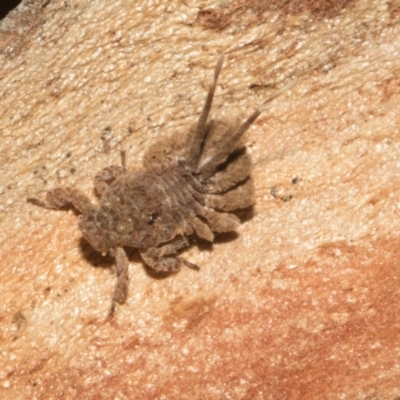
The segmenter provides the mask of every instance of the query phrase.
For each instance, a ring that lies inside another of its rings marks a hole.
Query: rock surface
[[[249,0],[184,2],[57,0],[24,3],[0,23],[0,294],[0,393],[2,399],[50,398],[128,399],[400,399],[400,200],[400,63],[400,8],[395,1],[272,1]],[[160,136],[187,130],[199,114],[217,58],[222,51],[228,55],[219,80],[214,106],[216,117],[244,118],[275,90],[296,76],[297,86],[273,102],[247,133],[246,141],[253,160],[257,202],[252,216],[239,229],[239,237],[224,236],[212,247],[192,247],[184,255],[202,268],[198,273],[188,269],[170,276],[158,276],[147,270],[135,252],[130,252],[130,285],[127,303],[117,308],[114,318],[107,317],[115,277],[111,258],[98,256],[80,237],[74,211],[47,211],[25,203],[25,198],[57,186],[78,186],[94,199],[92,179],[101,168],[118,162],[120,149],[126,149],[130,168],[140,168],[144,151]]]

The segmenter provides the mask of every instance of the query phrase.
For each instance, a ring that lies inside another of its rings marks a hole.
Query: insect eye
[[[158,213],[153,213],[153,214],[149,216],[147,223],[150,225],[152,225],[158,217]]]

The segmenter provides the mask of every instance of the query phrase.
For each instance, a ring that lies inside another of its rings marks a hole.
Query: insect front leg
[[[88,213],[94,210],[95,206],[91,202],[89,198],[83,193],[80,190],[68,187],[63,188],[56,188],[51,190],[46,193],[45,201],[35,198],[27,198],[27,201],[33,204],[44,208],[51,209],[59,209],[64,206],[70,204],[83,214]]]
[[[120,155],[121,157],[121,166],[111,166],[105,168],[95,176],[94,181],[94,187],[98,194],[102,195],[111,183],[116,179],[126,174],[126,156],[125,151],[121,151]]]
[[[112,303],[110,311],[110,315],[114,314],[115,308],[115,302],[122,304],[125,302],[127,296],[129,276],[129,261],[125,251],[122,247],[117,247],[115,250],[115,255],[117,276],[117,280],[114,291],[112,299]]]
[[[105,168],[95,176],[94,181],[94,185],[95,189],[98,194],[102,195],[111,183],[116,179],[126,173],[126,170],[122,167],[115,166],[111,166]]]

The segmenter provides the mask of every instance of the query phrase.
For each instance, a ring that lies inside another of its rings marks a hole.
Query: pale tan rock
[[[140,399],[393,399],[400,398],[400,271],[398,257],[400,225],[399,57],[400,43],[400,8],[396,2],[366,1],[267,3],[254,1],[210,2],[170,2],[65,0],[23,5],[1,23],[0,44],[0,296],[0,398],[5,399],[97,398]],[[119,160],[119,149],[126,149],[130,168],[139,168],[144,151],[159,137],[187,129],[199,114],[216,59],[221,52],[228,54],[215,96],[214,111],[227,118],[245,117],[277,88],[297,76],[298,84],[269,107],[245,136],[253,159],[257,202],[253,217],[239,228],[239,237],[221,240],[210,249],[192,247],[183,254],[202,268],[199,273],[186,269],[175,275],[160,278],[145,269],[139,257],[131,252],[129,297],[112,318],[107,318],[114,278],[112,259],[104,259],[81,240],[73,211],[46,211],[26,203],[24,199],[56,186],[77,185],[94,199],[92,179],[97,171]]]

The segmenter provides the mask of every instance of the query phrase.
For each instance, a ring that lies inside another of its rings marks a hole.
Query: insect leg
[[[125,250],[121,247],[117,247],[115,250],[115,255],[117,276],[117,280],[114,291],[112,299],[112,303],[110,311],[110,315],[114,314],[115,308],[115,302],[122,304],[125,302],[127,294],[128,289],[129,273],[129,261],[126,254]]]
[[[192,269],[198,270],[199,267],[181,257],[163,257],[159,258],[151,253],[152,253],[153,248],[148,248],[150,249],[140,250],[140,254],[147,265],[153,269],[159,272],[174,272],[179,270],[183,264]]]
[[[102,195],[107,188],[114,180],[123,175],[126,174],[126,170],[124,166],[118,167],[120,166],[111,166],[105,168],[96,175],[94,179],[94,185],[96,192]]]
[[[47,192],[46,197],[44,201],[36,198],[27,198],[27,201],[33,204],[44,208],[51,209],[58,209],[69,204],[73,206],[82,213],[92,212],[95,208],[95,207],[87,196],[79,190],[74,188],[67,187],[63,188],[56,188],[51,190]]]

